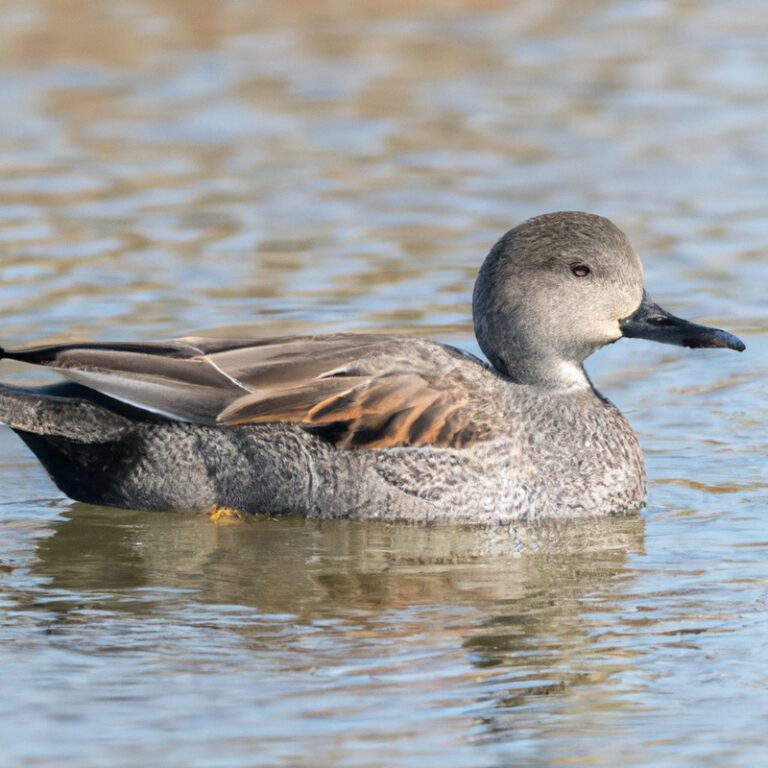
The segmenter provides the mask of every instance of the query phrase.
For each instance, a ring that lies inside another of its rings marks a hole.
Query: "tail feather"
[[[78,443],[102,443],[118,439],[132,429],[131,421],[103,405],[84,398],[61,396],[44,389],[39,390],[18,388],[0,384],[0,421],[13,429],[39,435],[63,437]]]

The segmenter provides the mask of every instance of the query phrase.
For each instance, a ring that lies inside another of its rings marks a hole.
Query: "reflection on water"
[[[528,584],[556,577],[547,566],[553,556],[568,570],[558,578],[589,582],[620,567],[629,552],[641,551],[644,522],[636,518],[487,531],[456,527],[423,528],[342,522],[332,526],[316,521],[257,518],[244,524],[214,525],[203,515],[149,515],[132,511],[108,514],[101,508],[75,503],[64,518],[51,524],[50,535],[39,544],[31,573],[45,578],[48,589],[71,591],[87,590],[109,594],[161,585],[164,589],[188,591],[199,601],[247,606],[262,613],[290,613],[312,621],[328,612],[400,610],[415,604],[439,603],[449,599],[470,604],[490,600],[517,600],[523,598]]]
[[[468,305],[475,268],[496,237],[526,216],[553,209],[588,209],[611,216],[628,231],[644,257],[649,289],[671,311],[737,332],[749,346],[742,357],[621,342],[590,361],[590,373],[637,427],[649,462],[650,506],[643,517],[541,529],[487,532],[257,519],[240,526],[216,527],[203,517],[137,514],[71,504],[60,497],[14,436],[0,432],[0,743],[8,764],[44,766],[404,766],[577,765],[753,766],[765,757],[768,536],[765,526],[766,226],[768,13],[758,1],[682,3],[611,0],[400,2],[130,0],[0,0],[0,343],[50,338],[161,338],[196,330],[263,334],[385,328],[432,335],[474,350]],[[4,360],[2,378],[35,377]]]

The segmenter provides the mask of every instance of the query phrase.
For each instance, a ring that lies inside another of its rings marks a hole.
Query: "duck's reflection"
[[[484,681],[472,695],[487,702],[486,715],[475,720],[485,739],[504,726],[505,714],[542,695],[557,696],[592,679],[590,659],[595,656],[592,604],[597,595],[602,606],[618,602],[630,575],[627,558],[643,548],[643,518],[612,518],[537,528],[496,531],[453,528],[422,528],[328,521],[256,518],[240,525],[217,526],[204,516],[123,512],[75,504],[39,547],[36,574],[44,577],[56,601],[45,608],[58,612],[57,626],[81,620],[83,600],[93,609],[129,614],[141,621],[143,615],[185,617],[198,608],[208,623],[219,614],[245,647],[261,651],[271,648],[284,660],[294,649],[306,665],[307,646],[292,646],[291,632],[310,625],[327,628],[321,658],[327,659],[328,647],[342,654],[369,653],[360,648],[373,637],[389,641],[406,636],[450,650],[463,670],[464,685]],[[231,620],[233,607],[249,620]]]
[[[51,587],[75,593],[98,592],[108,605],[112,594],[122,606],[130,590],[184,590],[185,599],[250,607],[262,613],[293,614],[306,620],[350,610],[380,612],[417,604],[492,606],[513,611],[539,624],[543,617],[574,606],[575,599],[622,572],[628,553],[642,550],[644,523],[642,517],[587,520],[540,527],[489,530],[453,527],[427,528],[334,521],[255,518],[239,525],[214,525],[203,515],[162,514],[111,510],[75,503],[64,518],[52,523],[53,534],[39,545],[36,572],[50,580]]]

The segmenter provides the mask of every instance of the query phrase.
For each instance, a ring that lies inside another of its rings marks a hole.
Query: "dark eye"
[[[592,272],[589,266],[585,264],[576,262],[570,265],[570,268],[573,275],[577,277],[584,277],[588,276]]]

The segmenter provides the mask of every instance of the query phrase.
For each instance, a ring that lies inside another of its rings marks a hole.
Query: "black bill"
[[[624,336],[630,338],[640,338],[663,343],[695,348],[709,347],[727,348],[742,352],[745,348],[744,343],[734,335],[722,330],[693,323],[670,314],[653,302],[645,293],[641,304],[633,314],[619,322]]]

